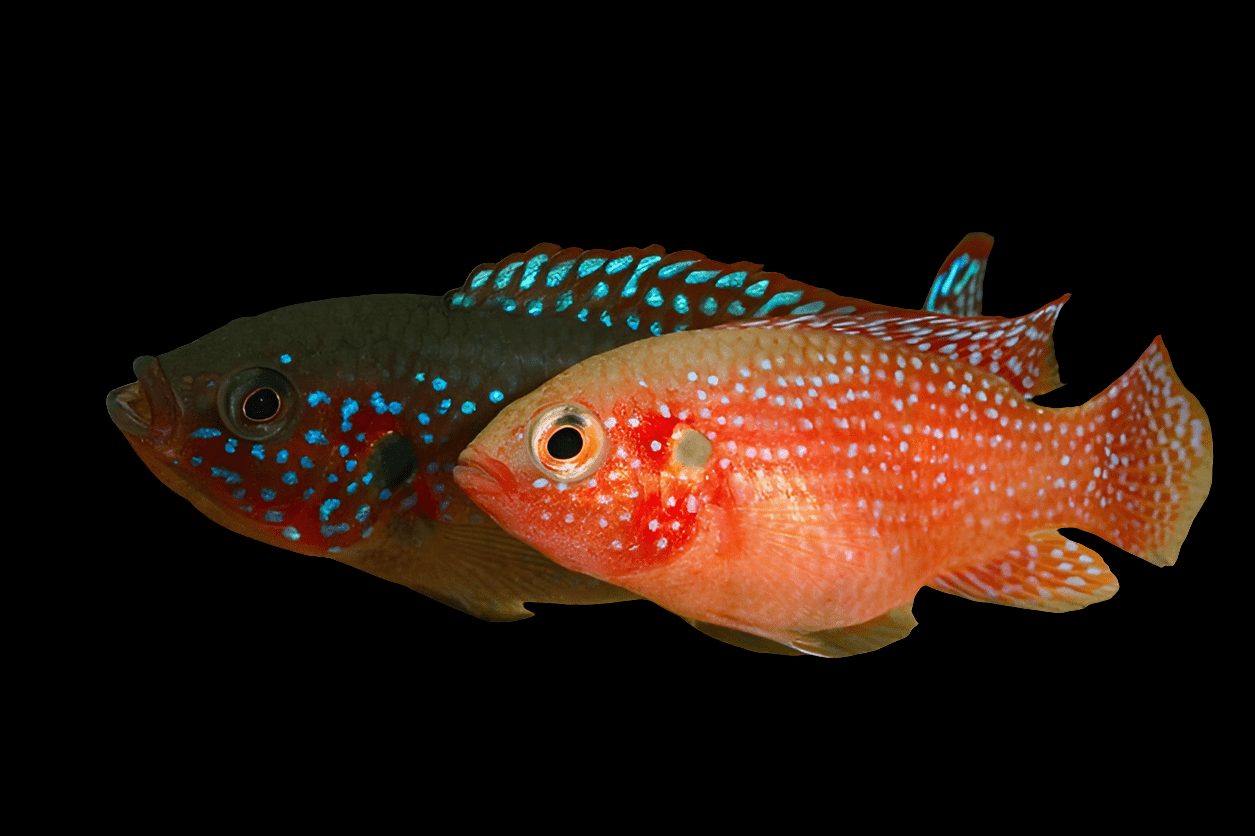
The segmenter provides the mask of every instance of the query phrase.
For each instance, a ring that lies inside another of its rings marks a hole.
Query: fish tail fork
[[[1198,401],[1183,385],[1174,370],[1161,338],[1157,336],[1135,364],[1104,392],[1079,409],[1092,433],[1098,459],[1090,486],[1097,494],[1102,528],[1093,532],[1131,553],[1159,566],[1174,564],[1190,526],[1208,494],[1212,478],[1213,449],[1209,419]]]

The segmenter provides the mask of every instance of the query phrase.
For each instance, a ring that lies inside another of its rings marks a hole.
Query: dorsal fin
[[[993,237],[984,233],[974,232],[966,235],[944,261],[926,299],[924,309],[932,312],[966,317],[980,315],[982,310],[983,286],[984,275],[994,241]]]

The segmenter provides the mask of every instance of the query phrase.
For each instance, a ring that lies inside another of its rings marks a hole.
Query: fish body
[[[473,500],[500,524],[562,565],[634,591],[681,616],[760,636],[806,653],[833,657],[871,650],[902,637],[914,626],[910,603],[923,585],[976,600],[1050,611],[1076,609],[1112,596],[1119,584],[1099,554],[1059,533],[1060,528],[1083,528],[1156,565],[1171,565],[1211,485],[1211,426],[1199,402],[1182,386],[1158,337],[1117,383],[1082,406],[1052,410],[1024,397],[1035,383],[1027,348],[1058,311],[1060,300],[1004,327],[986,328],[968,319],[939,329],[936,316],[883,320],[871,334],[850,316],[825,315],[738,324],[626,346],[584,361],[502,411],[464,452],[454,476]],[[1009,352],[1028,354],[1007,369]]]
[[[109,394],[109,413],[150,471],[213,520],[237,533],[301,554],[332,557],[488,620],[510,620],[529,616],[522,602],[593,603],[629,599],[635,594],[556,565],[502,530],[474,506],[450,476],[458,454],[503,406],[579,360],[649,336],[757,315],[841,309],[873,317],[892,315],[894,310],[800,284],[750,263],[720,264],[691,252],[666,253],[660,248],[584,252],[543,245],[474,270],[461,289],[439,297],[403,294],[338,298],[295,305],[232,322],[180,349],[135,361],[136,382]],[[946,263],[978,288],[990,238],[970,235]]]

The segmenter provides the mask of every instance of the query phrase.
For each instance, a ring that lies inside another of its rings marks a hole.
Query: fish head
[[[614,350],[581,363],[505,409],[462,453],[453,477],[472,500],[505,529],[569,569],[614,582],[657,569],[685,556],[710,530],[719,509],[711,440],[686,423],[687,411],[667,405],[667,394],[640,384],[629,367],[616,362]]]
[[[355,544],[390,511],[379,501],[412,476],[417,461],[409,441],[393,431],[396,415],[338,396],[352,384],[354,392],[367,391],[390,370],[373,355],[372,341],[362,324],[370,315],[353,299],[335,299],[296,305],[232,322],[191,343],[157,357],[143,356],[134,362],[136,381],[113,390],[107,397],[108,414],[141,459],[160,480],[216,522],[233,531],[296,552],[324,556]],[[329,521],[326,508],[350,502],[360,527],[351,533]]]

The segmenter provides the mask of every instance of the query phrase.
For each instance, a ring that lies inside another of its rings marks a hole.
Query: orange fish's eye
[[[530,455],[534,464],[550,479],[568,483],[579,481],[593,474],[604,460],[608,444],[602,425],[591,411],[579,404],[561,404],[543,410],[534,417],[529,425],[527,435]]]

